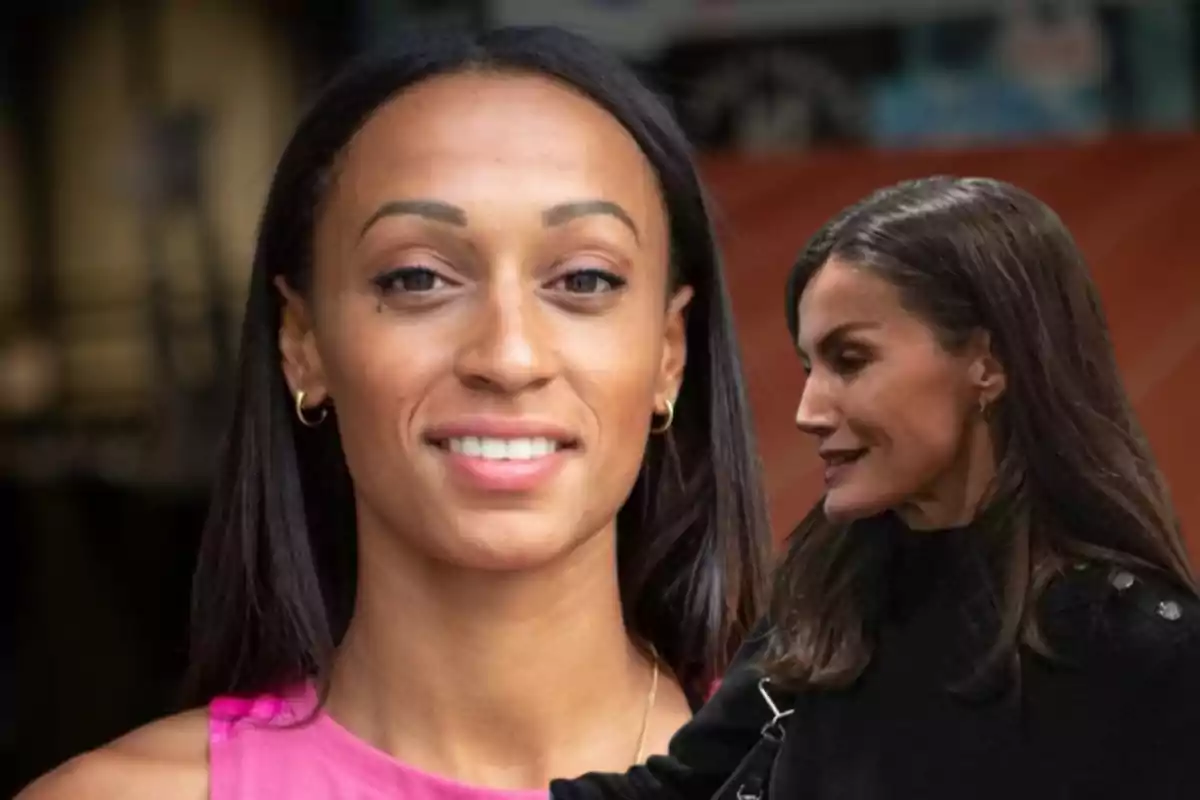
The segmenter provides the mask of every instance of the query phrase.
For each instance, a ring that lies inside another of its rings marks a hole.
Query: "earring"
[[[320,413],[315,419],[311,419],[306,415],[303,403],[306,395],[305,390],[299,390],[295,396],[295,412],[298,419],[304,426],[311,428],[316,428],[324,421],[327,415],[327,410],[323,406],[318,409]]]
[[[666,418],[660,423],[651,427],[650,432],[653,434],[663,434],[667,432],[673,424],[674,414],[674,404],[671,399],[665,400],[666,410],[663,416]]]
[[[983,396],[980,396],[978,402],[979,415],[986,418],[989,406],[987,399]]]

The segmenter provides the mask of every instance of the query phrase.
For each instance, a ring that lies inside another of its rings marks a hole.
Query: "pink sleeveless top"
[[[209,708],[209,800],[391,800],[548,800],[549,790],[510,791],[478,788],[423,772],[398,761],[354,736],[321,710],[309,723],[295,723],[305,719],[317,700],[311,687],[294,692],[248,699],[223,697],[213,701]]]

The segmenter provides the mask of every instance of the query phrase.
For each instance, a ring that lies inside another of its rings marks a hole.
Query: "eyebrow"
[[[827,350],[855,332],[866,330],[878,329],[880,324],[873,322],[859,321],[844,323],[835,327],[823,335],[817,344],[817,350]],[[806,353],[796,341],[796,352],[803,358],[808,358]]]
[[[467,215],[464,209],[441,201],[425,199],[389,201],[378,208],[368,219],[360,230],[359,239],[363,237],[371,227],[382,219],[394,216],[416,216],[436,222],[462,227],[467,225]],[[640,233],[630,214],[617,203],[599,199],[564,202],[547,208],[542,214],[543,225],[550,227],[560,226],[584,217],[602,215],[613,217],[630,229],[636,240],[640,242]]]
[[[387,217],[398,216],[416,216],[440,223],[462,227],[467,224],[467,215],[463,209],[441,201],[422,199],[388,201],[375,211],[360,230],[360,240],[374,224]]]
[[[636,240],[640,243],[640,233],[630,214],[618,204],[610,201],[595,199],[591,199],[557,204],[543,211],[543,224],[548,227],[563,225],[574,220],[588,216],[601,215],[613,217],[625,225],[633,234]]]

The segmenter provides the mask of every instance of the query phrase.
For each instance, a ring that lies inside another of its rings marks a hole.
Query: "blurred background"
[[[782,283],[791,260],[811,232],[840,207],[883,183],[935,172],[988,175],[1017,182],[1053,204],[1078,236],[1102,288],[1127,384],[1174,492],[1194,554],[1200,555],[1200,206],[1200,68],[1200,1],[776,0],[43,0],[0,11],[0,592],[0,795],[56,763],[171,709],[183,662],[190,572],[227,395],[256,223],[275,161],[307,98],[346,58],[403,30],[545,22],[570,27],[620,51],[671,99],[698,147],[717,202],[777,530],[781,537],[817,497],[821,483],[811,447],[791,427],[802,379],[782,320]]]

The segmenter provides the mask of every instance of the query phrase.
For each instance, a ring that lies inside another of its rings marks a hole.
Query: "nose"
[[[497,394],[515,395],[548,383],[554,374],[554,345],[552,332],[546,329],[544,315],[538,307],[539,303],[533,292],[527,291],[519,279],[495,283],[489,287],[475,311],[456,364],[456,370],[461,381],[470,388]]]
[[[821,376],[819,372],[813,371],[806,380],[797,410],[795,420],[797,427],[803,432],[819,439],[825,439],[836,430],[838,418],[837,410],[828,380]]]

